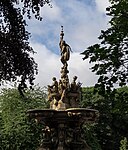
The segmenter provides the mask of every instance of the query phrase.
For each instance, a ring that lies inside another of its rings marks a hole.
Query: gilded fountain
[[[88,123],[94,123],[96,120],[99,114],[97,110],[84,108],[80,108],[79,104],[81,100],[81,83],[76,81],[78,77],[75,75],[70,83],[69,78],[68,62],[70,58],[70,55],[72,51],[70,46],[64,41],[64,35],[63,26],[61,26],[60,40],[59,44],[61,57],[60,60],[62,64],[62,66],[60,70],[60,78],[58,81],[55,76],[52,78],[53,82],[52,85],[48,85],[48,100],[50,103],[50,108],[48,109],[37,109],[29,110],[28,112],[31,118],[35,118],[36,121],[41,123],[43,125],[42,134],[43,136],[40,148],[40,150],[90,150],[92,149],[88,145],[83,137],[83,125],[87,124]]]

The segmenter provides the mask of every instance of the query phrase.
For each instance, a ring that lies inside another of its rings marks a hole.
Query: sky
[[[34,17],[27,22],[28,24],[27,30],[31,33],[30,44],[36,52],[34,56],[36,63],[37,61],[39,73],[36,77],[35,84],[39,84],[41,86],[46,86],[52,83],[52,77],[56,77],[58,81],[60,78],[60,70],[62,66],[60,59],[60,55],[59,42],[60,38],[61,26],[65,27],[64,28],[64,39],[71,47],[73,52],[68,62],[69,78],[71,83],[73,76],[77,76],[79,82],[81,82],[83,86],[89,87],[90,86],[94,86],[97,81],[97,76],[90,71],[91,64],[89,64],[89,60],[84,60],[82,59],[84,56],[80,54],[82,52],[87,49],[87,47],[94,44],[99,42],[98,37],[100,34],[100,30],[104,30],[108,27],[108,23],[109,19],[106,15],[105,9],[109,4],[108,0],[52,0],[51,3],[52,7],[46,5],[42,8],[40,13],[44,20],[40,21],[34,19]]]

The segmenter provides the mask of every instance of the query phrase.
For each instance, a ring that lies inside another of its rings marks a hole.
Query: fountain
[[[37,109],[29,110],[28,112],[30,117],[35,119],[37,122],[41,123],[44,127],[42,131],[43,138],[41,143],[40,150],[91,150],[91,149],[83,138],[82,128],[84,124],[89,123],[94,123],[96,120],[99,114],[97,110],[84,108],[80,108],[79,103],[81,99],[81,83],[77,82],[77,76],[73,76],[73,80],[70,84],[68,74],[69,73],[68,68],[68,63],[67,63],[70,58],[71,47],[63,40],[64,34],[63,30],[63,26],[61,26],[62,28],[60,35],[60,42],[59,44],[61,52],[61,59],[60,59],[63,65],[60,72],[61,73],[61,77],[58,83],[56,77],[53,77],[53,83],[52,85],[48,85],[48,99],[50,103],[50,108],[48,109]]]

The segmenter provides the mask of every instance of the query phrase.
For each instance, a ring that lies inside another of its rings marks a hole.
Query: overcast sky
[[[108,18],[105,13],[105,8],[109,5],[108,0],[52,0],[51,5],[52,3],[52,8],[46,5],[41,10],[41,15],[43,18],[42,22],[36,20],[33,18],[28,21],[28,30],[31,34],[30,42],[33,49],[37,52],[34,56],[35,60],[38,64],[39,73],[36,77],[35,84],[39,83],[40,86],[46,86],[52,83],[52,77],[55,76],[59,81],[60,77],[60,69],[62,65],[60,61],[60,55],[59,42],[61,27],[63,24],[64,28],[64,40],[71,46],[73,53],[71,53],[71,57],[69,63],[68,61],[69,67],[69,77],[71,82],[73,76],[78,76],[78,81],[82,82],[84,86],[94,86],[97,80],[97,78],[95,74],[90,71],[90,65],[87,60],[84,62],[82,58],[83,56],[79,54],[84,51],[87,47],[96,43],[99,42],[97,38],[100,34],[100,31],[106,29],[108,25]]]

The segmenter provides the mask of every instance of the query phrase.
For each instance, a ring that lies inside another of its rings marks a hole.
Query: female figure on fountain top
[[[64,34],[63,31],[63,26],[61,26],[62,28],[62,30],[60,34],[60,43],[59,44],[61,52],[61,61],[65,67],[66,66],[68,65],[67,62],[69,60],[70,56],[70,50],[72,53],[71,48],[63,39]]]

